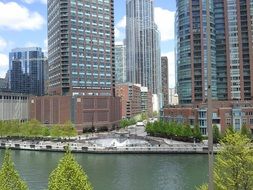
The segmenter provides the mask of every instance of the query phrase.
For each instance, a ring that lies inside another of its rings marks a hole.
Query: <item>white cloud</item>
[[[116,39],[120,38],[121,34],[120,30],[117,28],[115,28],[115,37]]]
[[[122,19],[117,23],[116,27],[119,28],[125,28],[126,26],[126,16],[122,17]]]
[[[161,34],[161,39],[162,41],[173,40],[174,38],[174,28],[175,12],[164,9],[159,7],[155,7],[154,9],[155,23],[156,23]]]
[[[4,39],[0,36],[0,51],[4,50],[7,46],[8,45],[6,40]]]
[[[175,52],[173,51],[169,52],[168,52],[162,55],[163,56],[167,56],[168,60],[168,66],[169,72],[168,70],[169,76],[169,87],[171,88],[175,87]]]
[[[126,20],[126,16],[123,16],[120,21],[116,24],[115,29],[115,36],[116,40],[121,41],[125,38],[125,34]]]
[[[39,2],[43,4],[47,4],[47,0],[24,0],[22,1],[28,4],[31,4],[37,2]]]
[[[37,12],[32,12],[27,9],[27,8],[20,5],[15,2],[11,2],[7,3],[0,2],[0,29],[5,29],[16,30],[20,31],[21,30],[34,30],[41,29],[42,27],[45,23],[45,19]]]
[[[0,77],[3,78],[4,78],[8,69],[8,64],[9,66],[8,60],[8,56],[4,54],[0,53]]]

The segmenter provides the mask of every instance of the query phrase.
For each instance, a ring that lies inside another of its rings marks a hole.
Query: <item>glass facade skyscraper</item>
[[[218,99],[223,100],[248,100],[252,99],[253,95],[253,23],[253,0],[214,0],[215,19],[216,41],[216,54],[218,85]]]
[[[49,94],[72,95],[83,95],[110,96],[115,95],[115,71],[114,28],[114,0],[48,0],[48,43],[49,85]]]
[[[213,99],[224,100],[250,100],[253,96],[253,18],[253,0],[211,0],[209,9],[210,11],[210,26],[211,34],[210,33],[211,42],[212,85]],[[198,0],[177,0],[176,32],[177,36],[177,50],[176,54],[177,74],[177,87],[180,103],[193,103],[197,101],[205,101],[207,85],[207,51],[206,18],[206,2]]]
[[[115,75],[115,79],[116,83],[125,83],[126,81],[126,46],[124,45],[115,45],[115,68],[116,70]]]
[[[140,84],[146,87],[151,90],[153,94],[157,94],[161,93],[161,75],[160,46],[160,35],[156,25],[154,21],[154,13],[153,0],[126,0],[126,45],[127,57],[126,64],[127,78],[127,82],[136,83]]]
[[[41,48],[36,47],[33,47],[29,48],[21,48],[13,49],[9,54],[9,87],[12,92],[19,93],[23,93],[30,94],[38,96],[40,96],[44,95],[44,55],[41,49]]]
[[[178,94],[180,103],[186,104],[191,103],[198,101],[205,101],[207,93],[207,49],[208,41],[206,33],[207,26],[206,15],[206,9],[207,9],[205,1],[195,0],[177,0],[176,25],[176,39],[177,47],[176,51],[177,89]],[[208,8],[210,11],[211,45],[210,43],[211,48],[212,88],[212,95],[215,100],[217,97],[217,80],[216,73],[215,50],[215,41],[214,18],[214,10],[212,0]]]

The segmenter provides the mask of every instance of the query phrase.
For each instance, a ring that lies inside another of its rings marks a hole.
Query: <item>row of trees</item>
[[[48,190],[92,190],[93,188],[89,181],[87,176],[81,166],[77,162],[72,154],[67,150],[64,156],[60,161],[56,169],[52,171],[49,177]],[[14,164],[12,160],[10,150],[6,150],[4,159],[0,173],[0,190],[27,190],[29,189],[26,183],[21,178],[17,171],[15,169]]]
[[[228,129],[225,134],[225,135],[220,142],[221,146],[221,150],[220,150],[215,158],[214,169],[214,183],[215,189],[220,190],[253,190],[253,151],[252,146],[251,139],[241,132],[235,132]],[[197,188],[199,190],[208,190],[208,185],[204,183],[201,187]]]
[[[221,134],[217,125],[214,125],[213,128],[213,141],[214,143],[218,143],[221,140],[226,136],[227,132],[233,133],[235,133],[234,129],[232,125],[228,127],[227,131],[225,134]],[[252,135],[250,129],[244,124],[243,124],[240,131],[240,134],[245,136],[249,138],[250,140],[252,137]]]
[[[161,137],[174,139],[179,140],[187,141],[191,141],[195,138],[196,141],[200,141],[202,140],[202,136],[200,130],[198,126],[196,126],[193,128],[192,128],[188,125],[173,122],[155,121],[157,122],[147,124],[145,129],[148,134],[152,136],[157,136]]]
[[[203,138],[201,134],[200,129],[197,125],[193,128],[186,124],[177,123],[175,122],[170,122],[158,121],[153,123],[148,123],[146,126],[146,131],[149,135],[153,136],[157,136],[167,138],[171,138],[176,140],[191,141],[192,141],[194,137],[197,141],[201,141]],[[217,143],[224,138],[225,134],[221,134],[217,125],[213,125],[213,143]],[[252,135],[250,130],[246,125],[242,125],[240,132],[240,134],[241,134],[251,139]],[[232,125],[227,130],[232,133],[236,133],[235,132]]]
[[[78,135],[76,130],[71,122],[66,122],[65,124],[61,125],[54,125],[50,127],[48,127],[40,123],[40,122],[36,120],[33,120],[22,123],[18,121],[0,121],[0,136],[3,137],[7,136],[26,137],[40,137],[44,136],[44,137],[48,136],[55,137],[67,137],[74,136]]]

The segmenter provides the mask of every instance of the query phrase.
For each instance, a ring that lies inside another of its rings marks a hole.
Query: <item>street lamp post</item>
[[[207,66],[208,64],[207,73],[207,86],[207,118],[208,138],[208,163],[209,167],[208,172],[208,190],[212,190],[214,189],[213,182],[213,138],[212,119],[212,76],[211,49],[211,40],[210,21],[210,4],[209,0],[206,0],[206,20],[207,28],[206,26],[207,42]]]

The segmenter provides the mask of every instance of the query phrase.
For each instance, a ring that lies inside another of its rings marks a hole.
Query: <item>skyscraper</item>
[[[177,45],[176,52],[177,61],[176,59],[177,81],[177,90],[179,97],[180,103],[192,103],[198,101],[205,101],[207,93],[207,46],[210,45],[211,49],[212,87],[212,95],[213,99],[217,99],[217,87],[215,53],[215,41],[214,18],[214,12],[212,0],[208,8],[210,11],[211,44],[207,43],[208,39],[206,33],[207,26],[206,17],[206,11],[207,7],[204,1],[182,0],[177,0],[176,3],[177,7],[176,18],[176,41]]]
[[[212,84],[212,94],[214,99],[223,100],[248,100],[252,99],[253,93],[253,34],[253,26],[252,22],[253,12],[253,1],[241,0],[211,0],[209,8],[210,12],[211,44]],[[207,54],[206,49],[207,45],[206,24],[206,5],[204,1],[181,0],[177,0],[177,15],[176,19],[177,47],[177,87],[180,103],[191,103],[197,101],[205,101],[207,80]]]
[[[30,48],[21,48],[13,49],[9,54],[9,87],[12,92],[21,93],[31,94],[33,95],[40,96],[44,95],[44,55],[40,47],[32,47]]]
[[[115,72],[114,31],[114,13],[113,0],[100,0],[96,1],[92,0],[81,0],[77,1],[59,0],[48,0],[48,44],[49,82],[49,94],[70,95],[82,95],[105,96],[115,96]]]
[[[168,58],[166,56],[162,56],[164,57],[161,57],[161,69],[162,67],[161,71],[162,85],[163,102],[164,107],[165,106],[169,104],[169,93],[168,95],[169,91],[168,88],[169,88],[168,71]]]
[[[153,0],[126,0],[126,43],[127,59],[126,61],[127,79],[128,82],[141,84],[143,86],[147,87],[155,94],[161,93],[160,62],[160,35],[156,25],[154,21],[154,13]]]
[[[115,78],[116,83],[122,83],[126,82],[126,46],[124,45],[115,45],[115,71],[116,69]]]
[[[253,13],[253,1],[241,0],[214,0],[215,21],[216,39],[216,53],[217,75],[217,84],[218,100],[248,100],[252,99],[253,95],[253,25],[252,21]]]

